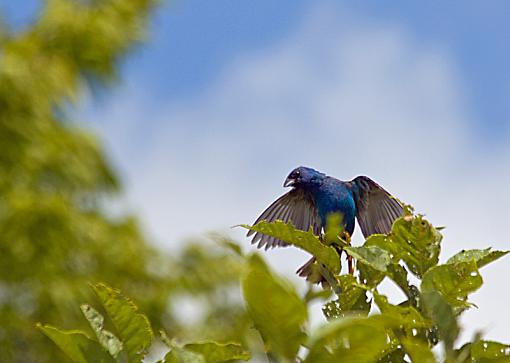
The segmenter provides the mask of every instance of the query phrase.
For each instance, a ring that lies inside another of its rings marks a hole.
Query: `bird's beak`
[[[295,179],[287,178],[284,183],[283,186],[285,187],[289,187],[294,185],[296,181]]]

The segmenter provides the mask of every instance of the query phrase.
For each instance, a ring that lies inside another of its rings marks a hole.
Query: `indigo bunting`
[[[255,223],[262,221],[273,222],[277,220],[293,224],[295,228],[306,231],[311,228],[314,234],[320,236],[326,226],[329,214],[336,213],[342,216],[342,228],[348,240],[354,231],[356,218],[365,238],[376,233],[389,233],[394,220],[405,214],[402,205],[383,188],[366,176],[359,176],[351,181],[342,181],[326,175],[311,168],[301,166],[293,170],[286,179],[283,185],[292,189],[272,203],[258,218]],[[267,249],[279,246],[287,246],[287,243],[276,238],[253,231],[248,231],[248,236],[254,235],[252,239],[252,244],[257,244],[257,247]],[[296,272],[311,281],[315,259],[313,258]]]

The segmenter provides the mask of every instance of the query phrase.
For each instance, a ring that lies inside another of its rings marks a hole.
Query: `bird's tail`
[[[320,268],[317,262],[315,257],[313,257],[296,271],[299,276],[304,278],[311,283],[316,284],[320,284],[324,287],[330,286],[329,285],[326,280],[321,273]]]

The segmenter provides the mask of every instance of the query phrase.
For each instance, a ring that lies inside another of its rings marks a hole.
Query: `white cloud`
[[[286,174],[296,165],[309,165],[341,179],[349,179],[359,174],[368,174],[398,196],[429,216],[434,223],[445,226],[444,257],[464,248],[492,246],[501,249],[507,248],[506,224],[509,216],[510,150],[487,151],[480,148],[472,131],[468,105],[463,103],[463,84],[447,51],[441,48],[425,48],[397,27],[375,23],[351,14],[338,18],[323,8],[312,14],[292,36],[262,52],[240,56],[201,94],[181,104],[170,103],[156,108],[147,108],[149,91],[134,91],[120,98],[105,122],[105,136],[128,180],[130,197],[142,216],[149,231],[165,246],[174,246],[186,237],[207,230],[225,230],[231,225],[252,221],[271,201],[284,192],[281,185]],[[506,314],[506,296],[500,276],[510,273],[508,259],[482,271],[488,282],[472,299],[481,307],[466,314],[464,320],[469,335],[476,328],[486,329],[489,337],[509,340],[510,315]],[[267,253],[278,270],[291,274],[304,259],[303,254],[291,248]]]

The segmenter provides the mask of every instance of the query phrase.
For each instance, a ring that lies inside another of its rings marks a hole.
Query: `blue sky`
[[[510,107],[507,101],[510,95],[510,50],[507,45],[510,40],[510,26],[507,16],[510,11],[510,3],[503,0],[484,1],[412,2],[401,0],[388,3],[349,1],[342,2],[289,0],[278,1],[262,0],[249,2],[229,0],[207,1],[192,0],[186,1],[166,1],[153,18],[152,34],[149,45],[132,56],[124,67],[124,76],[142,83],[151,88],[155,102],[170,98],[183,98],[198,92],[220,72],[227,67],[232,58],[244,53],[266,48],[292,32],[311,9],[319,4],[324,4],[336,12],[355,12],[379,24],[403,27],[421,46],[439,46],[454,57],[464,82],[467,103],[476,116],[474,126],[484,142],[491,146],[497,145],[510,131]],[[32,19],[40,2],[36,0],[11,1],[1,0],[0,7],[9,23],[19,27]]]
[[[180,98],[198,92],[230,63],[231,59],[246,52],[253,52],[270,46],[292,32],[318,2],[302,1],[270,1],[240,2],[229,0],[211,2],[193,0],[169,2],[154,19],[152,46],[137,56],[133,57],[126,68],[126,74],[149,83],[158,95]],[[510,3],[501,0],[488,2],[477,1],[423,2],[394,1],[390,3],[349,1],[339,2],[327,1],[322,3],[333,11],[343,13],[355,12],[382,26],[388,25],[402,27],[423,47],[440,46],[454,58],[464,81],[467,102],[476,116],[474,126],[489,146],[501,141],[501,135],[510,132],[510,107],[507,101],[510,95],[510,51],[507,45],[510,38],[510,25],[507,18],[510,8]]]
[[[135,51],[122,67],[123,78],[117,88],[91,96],[75,113],[98,131],[119,171],[125,176],[128,207],[141,216],[148,234],[161,245],[173,249],[188,237],[210,230],[227,231],[248,245],[239,231],[230,231],[228,226],[252,221],[270,202],[285,191],[280,187],[288,171],[299,164],[312,166],[344,180],[365,173],[428,216],[435,224],[445,225],[444,258],[463,248],[479,248],[487,246],[508,250],[507,223],[510,201],[510,90],[509,3],[505,1],[394,2],[323,1],[168,1],[154,16],[150,41]],[[498,284],[499,277],[510,272],[507,260],[483,270],[488,282],[473,299],[482,308],[465,314],[466,335],[482,327],[489,337],[509,340],[510,317],[496,314],[507,309]],[[10,23],[20,28],[32,18],[38,1],[0,1],[5,16]],[[290,276],[306,257],[297,250],[281,249],[267,253],[274,267]]]

